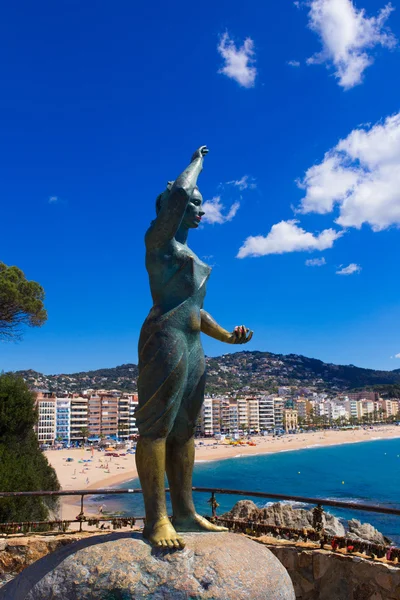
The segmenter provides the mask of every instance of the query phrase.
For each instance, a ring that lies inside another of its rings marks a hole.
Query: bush
[[[0,378],[0,491],[22,491],[59,490],[60,486],[56,473],[40,450],[37,438],[33,428],[37,415],[35,407],[35,395],[29,389],[23,379],[12,374],[2,374]],[[54,511],[57,507],[59,501],[55,498],[28,497],[14,498],[0,498],[0,522],[31,521],[48,520],[50,510]]]

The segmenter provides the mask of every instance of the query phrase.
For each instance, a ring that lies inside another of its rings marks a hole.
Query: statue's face
[[[189,228],[197,228],[201,221],[202,216],[205,214],[202,208],[203,199],[201,194],[199,190],[195,188],[187,207],[184,217],[184,224]]]

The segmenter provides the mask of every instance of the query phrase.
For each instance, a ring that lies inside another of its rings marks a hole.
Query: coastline
[[[388,439],[400,438],[400,426],[381,425],[370,429],[335,431],[331,430],[289,435],[278,438],[255,436],[251,439],[257,444],[253,446],[235,446],[209,438],[196,440],[196,463],[218,461],[227,459],[308,449]],[[90,451],[82,449],[68,450],[54,450],[46,451],[45,455],[55,469],[63,490],[88,490],[109,488],[126,482],[137,477],[137,472],[134,455],[115,457],[108,457],[98,451]],[[79,512],[80,499],[73,497],[62,497],[60,504],[60,518],[67,520],[74,519]],[[85,515],[95,515],[99,513],[89,506],[85,506]],[[71,463],[66,461],[67,457],[74,459]]]

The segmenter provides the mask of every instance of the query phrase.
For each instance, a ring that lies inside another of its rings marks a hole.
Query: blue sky
[[[72,1],[6,4],[2,13],[0,43],[2,92],[0,96],[2,232],[0,261],[17,265],[45,288],[49,320],[42,329],[25,331],[23,342],[0,344],[0,370],[31,368],[47,373],[71,372],[137,361],[138,332],[151,304],[144,262],[143,234],[154,215],[155,198],[187,165],[194,150],[204,143],[211,149],[198,183],[208,206],[208,223],[190,234],[189,245],[213,266],[205,307],[226,329],[244,323],[256,332],[247,349],[302,354],[335,363],[390,369],[400,367],[400,348],[399,257],[400,191],[400,8],[394,0],[392,12],[381,0],[311,0],[307,3],[253,1],[147,3]],[[204,338],[205,352],[212,356],[236,349]],[[307,260],[324,264],[306,266]]]

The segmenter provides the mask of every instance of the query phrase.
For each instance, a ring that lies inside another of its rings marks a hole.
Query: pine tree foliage
[[[44,324],[47,319],[47,313],[44,307],[44,289],[36,282],[27,280],[23,272],[17,266],[8,266],[0,261],[0,338],[14,338],[20,336],[20,329],[21,325],[26,325],[32,327],[39,327]]]
[[[22,491],[59,490],[60,486],[55,472],[39,448],[37,437],[33,429],[37,416],[35,408],[35,395],[29,389],[23,379],[12,374],[2,374],[0,378],[0,491]],[[50,510],[55,511],[58,500],[54,498],[28,497],[21,498],[0,498],[0,522],[31,521],[47,520]]]

